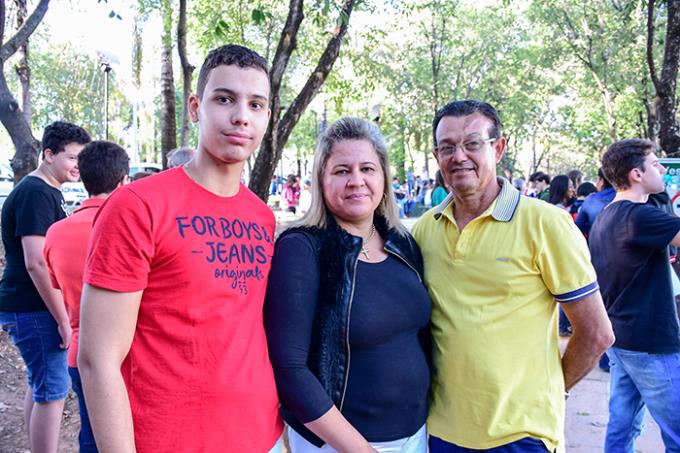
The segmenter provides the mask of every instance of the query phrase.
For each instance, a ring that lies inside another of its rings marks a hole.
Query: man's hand
[[[577,301],[560,304],[572,326],[573,332],[562,360],[564,378],[566,391],[571,388],[586,375],[590,372],[599,358],[614,341],[614,336],[611,324],[606,313],[600,292],[598,291]]]

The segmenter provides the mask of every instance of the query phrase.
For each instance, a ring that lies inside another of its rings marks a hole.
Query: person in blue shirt
[[[575,222],[577,226],[584,235],[588,237],[591,228],[597,217],[604,207],[610,203],[614,199],[616,192],[610,183],[606,178],[601,168],[598,171],[598,180],[597,185],[600,189],[600,191],[589,196],[585,200],[582,205]]]

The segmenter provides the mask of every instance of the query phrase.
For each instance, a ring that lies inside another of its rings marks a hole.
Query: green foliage
[[[409,168],[418,166],[432,151],[431,121],[435,110],[453,99],[478,98],[496,105],[504,122],[504,132],[509,140],[508,152],[499,166],[502,171],[525,175],[538,168],[555,173],[578,167],[592,175],[613,134],[620,138],[645,135],[647,117],[644,102],[654,102],[646,61],[646,0],[499,0],[491,3],[461,0],[363,1],[357,3],[341,53],[322,90],[329,119],[351,114],[365,118],[375,105],[380,105],[381,127],[389,145],[393,165],[400,179]],[[96,136],[102,134],[103,75],[94,62],[70,48],[32,47],[34,122],[37,128],[58,117],[85,123]],[[271,62],[288,12],[288,0],[235,0],[227,2],[193,0],[189,6],[188,38],[190,54],[203,56],[210,49],[226,43],[239,43],[258,51]],[[280,92],[281,106],[289,106],[315,65],[331,34],[345,18],[338,18],[342,0],[310,0],[305,3],[304,20]],[[321,114],[318,107],[305,111],[292,134],[285,152],[305,160],[313,153]],[[164,20],[166,39],[174,39],[172,9],[174,0],[137,0],[139,29],[152,14]],[[665,38],[666,2],[656,2],[654,60],[660,66]],[[111,102],[125,126],[131,105],[117,90],[113,72]],[[134,77],[141,77],[141,34],[135,42]],[[110,1],[114,19],[121,19],[117,7]],[[195,128],[190,143],[195,145]],[[431,175],[435,164],[430,160]]]
[[[104,72],[100,70],[98,62],[90,57],[77,51],[69,46],[49,46],[43,51],[34,51],[31,55],[33,119],[33,129],[38,131],[51,122],[60,119],[83,125],[93,137],[104,138]],[[116,121],[124,125],[129,124],[131,115],[128,102],[118,88],[115,71],[110,71],[109,76],[109,121]],[[115,139],[116,129],[110,126],[110,133],[115,135],[109,138]]]
[[[287,145],[290,147],[294,147],[298,152],[299,156],[305,156],[309,157],[313,156],[316,145],[317,137],[319,133],[319,127],[321,119],[320,115],[309,108],[301,117],[289,139]]]

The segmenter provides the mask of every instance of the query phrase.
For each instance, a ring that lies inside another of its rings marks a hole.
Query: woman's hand
[[[305,424],[306,427],[340,453],[378,453],[368,442],[347,420],[334,405],[324,415],[313,421]]]

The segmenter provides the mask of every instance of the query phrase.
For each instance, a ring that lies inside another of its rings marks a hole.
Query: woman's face
[[[568,187],[565,200],[569,200],[575,197],[576,195],[576,191],[573,183],[570,179],[568,183]]]
[[[384,175],[377,152],[369,141],[361,139],[356,139],[340,141],[333,146],[323,174],[322,186],[325,205],[339,222],[358,223],[372,218],[374,212],[382,200],[384,189]]]

